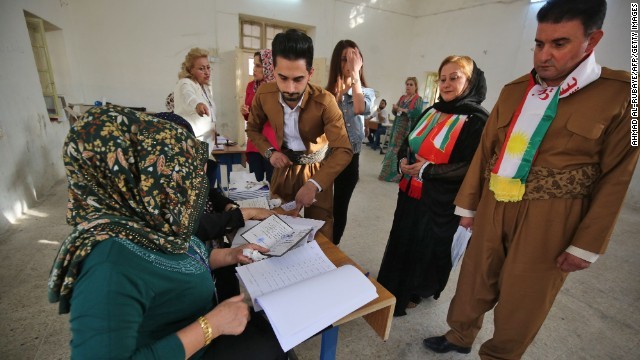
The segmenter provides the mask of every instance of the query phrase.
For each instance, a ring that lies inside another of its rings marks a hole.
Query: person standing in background
[[[216,107],[212,97],[210,86],[211,67],[209,63],[207,50],[199,48],[192,48],[185,57],[178,75],[179,80],[174,91],[174,112],[188,121],[191,125],[198,139],[207,142],[214,136],[215,124],[216,119],[215,116]]]
[[[408,77],[405,82],[405,93],[393,107],[391,112],[396,116],[391,130],[388,150],[383,160],[382,168],[379,176],[379,180],[391,182],[400,182],[401,176],[398,171],[397,154],[400,147],[422,111],[422,106],[423,100],[417,93],[418,84],[416,77]]]
[[[336,246],[340,243],[347,221],[349,202],[359,178],[359,157],[364,137],[364,116],[369,114],[375,98],[374,90],[367,87],[363,69],[363,57],[356,43],[351,40],[340,40],[334,48],[330,64],[329,77],[326,90],[334,95],[342,113],[353,152],[353,156],[350,163],[335,179],[334,186],[333,212],[334,216],[333,241]]]
[[[181,66],[181,70],[178,75],[179,79],[174,91],[174,113],[187,120],[190,124],[195,134],[196,138],[209,144],[209,152],[212,148],[212,144],[214,144],[216,135],[215,130],[215,117],[216,107],[212,97],[210,86],[211,67],[208,58],[209,54],[206,50],[199,48],[192,48],[187,54]],[[216,182],[217,163],[212,159],[210,154],[210,158],[207,163],[207,176],[211,188]]]
[[[254,53],[254,65],[253,72],[254,80],[248,83],[246,90],[245,103],[240,109],[245,121],[249,119],[250,107],[258,87],[262,84],[275,81],[272,53],[271,49],[265,49]],[[270,183],[273,171],[273,167],[267,159],[263,157],[254,144],[248,138],[246,148],[246,154],[250,172],[254,173],[257,181],[263,181],[266,174],[266,180]],[[263,133],[270,143],[277,151],[278,147],[275,133],[269,122],[266,122],[263,128]]]

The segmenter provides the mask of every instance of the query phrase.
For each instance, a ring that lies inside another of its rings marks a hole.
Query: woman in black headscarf
[[[394,316],[406,315],[405,309],[415,307],[422,297],[438,298],[445,287],[451,270],[451,246],[453,237],[459,224],[466,225],[455,212],[454,201],[479,142],[488,113],[480,104],[485,98],[487,89],[484,74],[468,56],[449,56],[442,61],[439,70],[439,82],[440,96],[439,101],[424,111],[398,153],[399,172],[404,176],[401,181],[393,223],[377,280],[397,297]]]

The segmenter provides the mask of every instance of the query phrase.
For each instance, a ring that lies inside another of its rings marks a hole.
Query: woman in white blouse
[[[181,70],[178,75],[179,79],[174,92],[174,97],[175,105],[174,112],[178,115],[186,119],[191,125],[198,139],[212,143],[215,125],[215,112],[216,108],[212,96],[209,84],[211,73],[211,69],[208,58],[208,52],[200,48],[192,48],[185,57],[185,59],[181,66]]]

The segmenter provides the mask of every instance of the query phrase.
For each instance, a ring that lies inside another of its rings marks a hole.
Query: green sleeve
[[[139,347],[137,343],[138,333],[146,308],[153,296],[153,291],[138,277],[126,275],[119,267],[107,262],[91,262],[89,257],[85,263],[80,276],[77,281],[71,300],[71,310],[70,321],[73,338],[71,344],[71,358],[83,359],[185,359],[184,347],[175,332],[148,345]]]

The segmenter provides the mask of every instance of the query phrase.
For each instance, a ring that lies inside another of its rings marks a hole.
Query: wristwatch
[[[267,149],[264,154],[264,155],[266,159],[270,159],[274,152],[278,152],[277,151],[274,147]]]
[[[231,211],[236,209],[240,207],[239,205],[235,204],[231,204],[231,206],[225,211]]]

